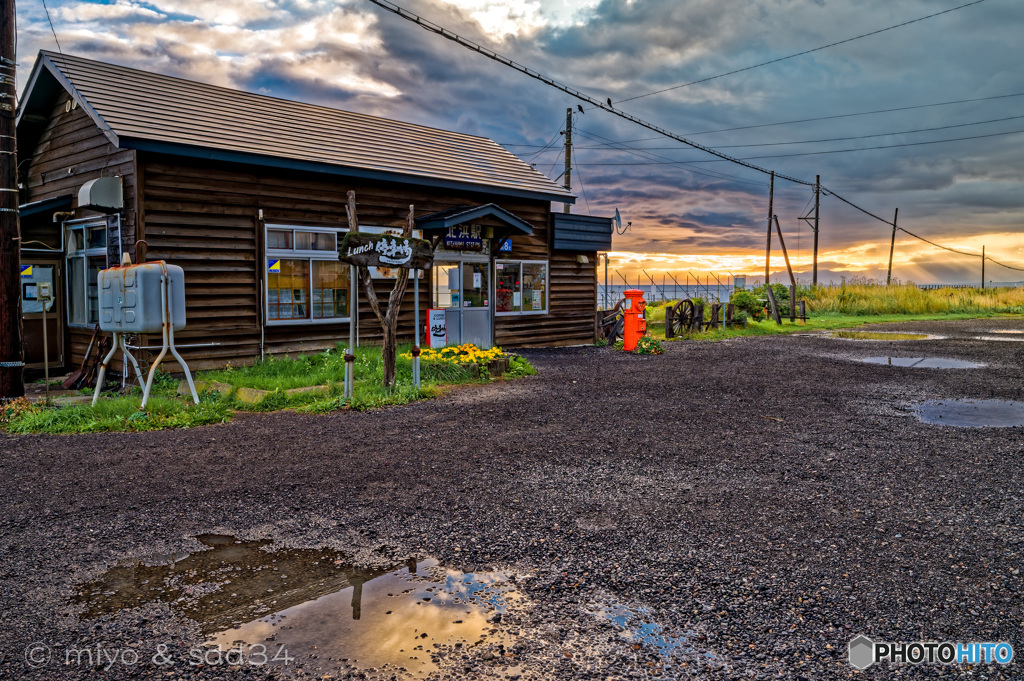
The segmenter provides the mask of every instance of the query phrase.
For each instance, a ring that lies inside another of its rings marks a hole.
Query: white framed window
[[[267,324],[294,324],[340,322],[349,321],[350,286],[348,265],[338,259],[338,245],[347,228],[314,228],[297,226],[266,224],[265,229],[265,315]]]
[[[98,220],[87,220],[64,223],[66,251],[67,277],[68,325],[74,327],[90,327],[99,322],[98,305],[98,283],[97,272],[107,267],[107,220],[103,218]]]
[[[548,261],[527,261],[497,260],[495,264],[495,314],[499,316],[506,315],[546,314],[548,310]]]

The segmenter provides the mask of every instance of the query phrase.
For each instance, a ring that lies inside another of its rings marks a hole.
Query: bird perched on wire
[[[578,109],[581,114],[585,113],[585,112],[584,108],[580,105],[576,105],[578,106]]]
[[[609,98],[607,98],[607,103],[609,107],[613,107],[612,101],[609,96]]]

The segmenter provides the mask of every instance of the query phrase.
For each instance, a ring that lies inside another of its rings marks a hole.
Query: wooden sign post
[[[412,238],[414,226],[414,206],[410,205],[409,210],[401,236],[360,233],[354,191],[348,191],[347,211],[349,231],[339,246],[339,259],[358,268],[371,308],[381,324],[383,335],[382,359],[383,367],[383,387],[393,387],[396,378],[397,328],[400,307],[407,287],[410,270],[428,269],[432,266],[433,249],[429,241]],[[397,268],[399,272],[384,311],[375,291],[369,267],[386,267]],[[412,350],[414,364],[418,370],[418,360],[420,349],[417,343]]]

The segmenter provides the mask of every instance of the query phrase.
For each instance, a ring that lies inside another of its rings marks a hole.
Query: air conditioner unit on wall
[[[91,209],[109,213],[120,211],[124,206],[122,180],[120,176],[96,178],[85,183],[78,192],[78,207]]]

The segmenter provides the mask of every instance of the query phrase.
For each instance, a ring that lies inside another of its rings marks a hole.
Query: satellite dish
[[[631,226],[631,222],[627,222],[625,228],[623,228],[620,214],[618,208],[615,209],[615,214],[613,219],[615,224],[616,233],[621,235],[625,233]]]

